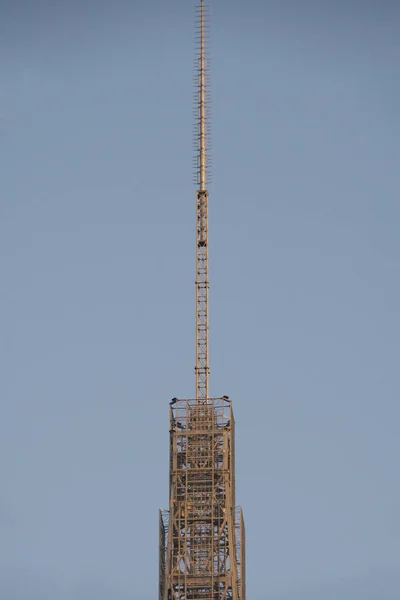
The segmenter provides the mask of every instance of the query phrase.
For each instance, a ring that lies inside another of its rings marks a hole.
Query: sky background
[[[168,403],[171,398],[194,396],[195,189],[191,182],[193,14],[190,0],[69,0],[0,0],[0,272],[1,276],[0,483],[0,597],[4,600],[154,600],[158,590],[158,508],[168,506]],[[258,600],[398,600],[400,587],[399,374],[400,330],[399,149],[400,129],[400,4],[394,0],[359,1],[215,0],[212,4],[213,183],[210,187],[211,333],[211,394],[233,398],[237,424],[237,497],[246,515],[248,599]]]

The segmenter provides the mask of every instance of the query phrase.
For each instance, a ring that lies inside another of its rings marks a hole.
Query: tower
[[[195,135],[196,155],[195,169],[197,186],[196,200],[196,399],[175,399],[170,402],[170,486],[169,509],[160,511],[159,532],[159,600],[245,600],[245,533],[242,509],[235,504],[235,424],[231,400],[226,396],[215,398],[209,397],[209,321],[208,314],[209,292],[208,267],[208,192],[207,188],[208,168],[208,64],[206,52],[207,30],[207,7],[204,0],[200,0],[196,22],[197,40],[195,105],[196,123]]]

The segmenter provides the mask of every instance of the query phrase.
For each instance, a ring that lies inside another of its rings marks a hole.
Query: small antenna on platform
[[[208,193],[207,189],[208,171],[209,131],[210,127],[209,114],[210,107],[209,64],[207,49],[209,21],[209,7],[205,4],[205,0],[200,0],[200,5],[196,7],[196,41],[195,78],[195,134],[194,138],[195,150],[195,181],[198,187],[196,196],[197,200],[196,264],[196,399],[204,401],[209,397],[209,316],[208,311],[209,291],[208,268]]]

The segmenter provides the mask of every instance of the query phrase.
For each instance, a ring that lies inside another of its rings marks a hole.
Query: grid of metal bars
[[[234,503],[234,483],[233,479],[234,463],[234,419],[230,399],[207,399],[207,403],[199,404],[198,400],[176,400],[171,403],[170,427],[170,514],[162,513],[160,521],[160,600],[245,600],[243,583],[244,553],[244,529]]]
[[[208,264],[208,191],[197,191],[197,242],[196,265],[196,377],[196,394],[197,398],[204,401],[208,396],[209,367],[208,343],[209,329],[208,303],[209,299]]]

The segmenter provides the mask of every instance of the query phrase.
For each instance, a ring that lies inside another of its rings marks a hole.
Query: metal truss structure
[[[207,399],[207,403],[200,403],[196,400],[172,400],[170,409],[170,511],[160,511],[159,600],[245,600],[245,531],[242,510],[235,507],[235,425],[231,401],[226,397],[216,399]]]
[[[242,510],[235,505],[235,426],[231,400],[227,397],[209,398],[209,336],[208,217],[208,193],[207,189],[208,171],[208,90],[206,48],[206,8],[204,0],[200,0],[200,5],[197,13],[199,38],[198,55],[196,59],[195,128],[195,176],[198,187],[196,197],[196,398],[192,400],[172,400],[170,404],[170,487],[169,510],[160,510],[159,533],[159,600],[245,600],[245,531]]]
[[[196,14],[196,31],[198,35],[196,39],[195,84],[195,93],[194,97],[195,107],[195,135],[194,140],[195,148],[195,180],[198,187],[196,198],[196,212],[197,216],[196,231],[196,380],[196,397],[202,399],[209,398],[209,355],[208,351],[209,319],[208,314],[209,290],[208,267],[208,193],[207,189],[208,177],[209,129],[209,69],[206,54],[207,24],[207,7],[202,0]]]

